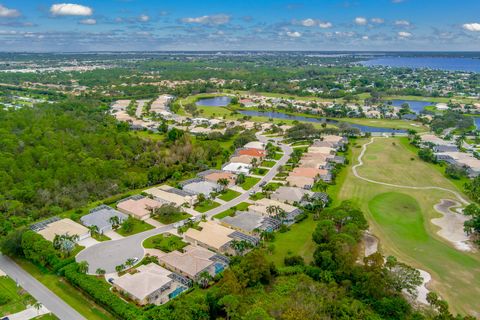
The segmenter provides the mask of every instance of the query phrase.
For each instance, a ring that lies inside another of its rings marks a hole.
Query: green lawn
[[[96,240],[101,242],[111,240],[109,237],[103,234],[96,233],[92,233],[91,236]]]
[[[165,215],[158,215],[153,218],[163,224],[169,224],[177,222],[191,217],[191,215],[185,212],[179,211],[173,214]]]
[[[256,175],[263,176],[269,171],[268,169],[260,168],[254,168],[251,172],[251,174]]]
[[[146,239],[143,243],[143,247],[148,249],[149,248],[157,249],[167,253],[170,252],[181,249],[188,245],[188,244],[182,241],[182,238],[174,235],[168,235],[160,234]]]
[[[269,168],[273,167],[276,163],[275,161],[271,160],[267,160],[263,161],[260,165],[260,166],[265,167],[269,167]]]
[[[269,183],[264,187],[267,188],[270,190],[276,191],[279,187],[283,186],[283,184],[274,182],[271,182]]]
[[[241,193],[230,189],[226,189],[225,191],[221,193],[221,194],[218,198],[225,201],[229,201],[239,196]]]
[[[36,266],[27,260],[21,259],[16,259],[16,263],[20,265],[23,269],[29,273],[64,301],[87,319],[92,320],[111,320],[115,319],[114,317],[88,297],[75,288],[62,278],[54,274],[42,271]]]
[[[312,234],[316,227],[316,223],[313,219],[312,215],[309,215],[308,218],[291,226],[289,231],[283,233],[277,232],[275,234],[275,239],[273,243],[275,247],[272,255],[267,255],[268,260],[272,261],[278,266],[284,266],[284,258],[290,255],[299,255],[303,257],[306,263],[310,263],[313,258],[313,253],[315,249],[315,245],[312,239]]]
[[[125,237],[125,236],[129,236],[135,234],[149,230],[154,229],[154,226],[151,225],[143,221],[136,219],[134,219],[133,228],[131,232],[126,232],[123,227],[120,227],[120,228],[116,230],[116,232]]]
[[[58,319],[55,315],[51,314],[47,314],[34,318],[36,320],[58,320]]]
[[[284,153],[279,153],[277,151],[273,157],[274,160],[280,160],[282,158],[283,154]]]
[[[194,210],[195,210],[202,213],[206,212],[219,206],[220,206],[220,204],[212,200],[208,199],[194,206]]]
[[[480,294],[480,253],[467,253],[456,250],[450,242],[437,234],[438,227],[431,223],[431,219],[441,216],[434,210],[434,205],[445,199],[455,199],[451,193],[439,190],[421,190],[398,188],[375,184],[359,179],[353,175],[351,168],[357,161],[361,148],[350,147],[352,163],[337,177],[337,184],[329,189],[329,193],[333,198],[335,204],[342,200],[353,200],[362,210],[368,219],[372,233],[380,239],[380,247],[383,255],[394,255],[401,261],[431,273],[433,280],[428,286],[449,302],[452,311],[466,313],[478,310],[478,298]],[[374,143],[369,145],[363,158],[364,164],[356,170],[362,177],[383,182],[411,186],[437,186],[461,192],[452,181],[446,178],[438,168],[419,159],[414,151],[399,138],[377,138]],[[357,142],[359,146],[370,140],[360,138]]]
[[[265,194],[261,192],[259,192],[255,193],[256,194],[250,196],[249,199],[255,201],[265,198],[266,196]]]
[[[237,211],[245,211],[251,204],[245,202],[241,202],[243,203],[240,203],[236,206],[229,209],[225,211],[213,216],[213,218],[220,219],[221,219],[227,216],[231,216]]]
[[[258,183],[260,180],[260,178],[252,177],[247,176],[246,178],[245,176],[245,181],[240,185],[244,190],[248,190]]]
[[[0,296],[2,300],[6,301],[6,303],[0,305],[0,317],[19,312],[26,309],[26,306],[35,302],[35,300],[26,292],[16,285],[15,281],[5,275],[0,278]]]

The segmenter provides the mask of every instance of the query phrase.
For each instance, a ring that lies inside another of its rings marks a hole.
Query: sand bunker
[[[459,209],[461,206],[460,202],[448,199],[442,199],[440,203],[435,205],[433,208],[443,216],[440,218],[436,218],[431,220],[432,223],[440,228],[437,234],[450,242],[459,250],[464,251],[472,251],[472,247],[469,243],[469,238],[463,229],[463,224],[469,218],[461,214]],[[456,212],[451,210],[456,208]]]
[[[428,305],[430,303],[428,303],[426,298],[429,291],[426,286],[430,281],[431,279],[431,275],[427,272],[423,270],[419,269],[418,269],[423,279],[423,281],[421,285],[417,287],[417,295],[416,302]]]

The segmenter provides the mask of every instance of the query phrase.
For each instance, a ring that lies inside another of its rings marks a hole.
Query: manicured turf
[[[142,232],[153,229],[155,227],[149,224],[144,221],[138,220],[139,219],[134,219],[133,228],[131,232],[126,232],[123,227],[120,227],[116,232],[123,236],[128,236]]]
[[[81,314],[87,319],[92,320],[113,320],[115,318],[85,295],[58,276],[50,273],[43,273],[39,268],[28,261],[21,259],[17,259],[16,261],[20,266],[34,277],[64,301]]]
[[[156,220],[163,224],[169,224],[177,222],[188,218],[192,216],[191,215],[185,212],[180,211],[173,214],[171,214],[167,216],[156,216],[155,219]]]
[[[111,240],[108,236],[104,235],[105,234],[92,233],[92,238],[94,238],[96,240],[101,242]]]
[[[284,266],[284,258],[290,255],[299,255],[303,257],[306,263],[310,263],[313,257],[313,253],[315,249],[315,245],[312,239],[312,234],[316,227],[316,223],[313,219],[312,215],[309,215],[308,218],[291,226],[289,231],[284,233],[276,232],[275,235],[275,239],[273,243],[275,247],[274,251],[272,255],[267,255],[268,260],[272,261],[278,266]]]
[[[244,190],[248,190],[258,183],[260,180],[260,178],[252,177],[247,176],[246,178],[245,176],[245,182],[240,185]]]
[[[194,209],[199,212],[203,213],[220,206],[220,204],[212,200],[206,200],[201,203],[194,206]]]
[[[267,160],[263,161],[260,165],[260,166],[265,167],[269,167],[269,168],[273,167],[276,163],[275,161],[270,160]]]
[[[0,306],[0,317],[19,312],[26,309],[26,305],[34,303],[35,300],[29,295],[25,292],[21,295],[21,288],[17,287],[15,281],[5,275],[0,278],[0,296],[8,302]]]
[[[278,153],[277,151],[273,157],[274,160],[280,160],[282,158],[283,154],[282,153]]]
[[[188,245],[188,244],[182,241],[182,238],[174,235],[166,235],[160,234],[146,239],[143,243],[143,247],[149,249],[147,248],[152,248],[160,250],[164,252],[170,252],[181,249]]]
[[[34,318],[34,320],[58,320],[58,318],[52,314],[47,314],[45,315],[44,315]]]
[[[218,214],[213,216],[213,218],[220,219],[221,219],[227,216],[231,216],[237,211],[245,211],[251,204],[244,202],[242,202],[236,206]]]
[[[259,192],[255,193],[256,194],[250,196],[249,199],[255,201],[265,198],[267,196],[262,192]]]
[[[352,200],[361,208],[369,221],[370,229],[380,240],[380,247],[383,255],[394,255],[402,261],[430,273],[434,279],[428,286],[449,302],[452,311],[466,313],[474,310],[478,311],[478,298],[480,294],[480,255],[476,253],[465,253],[456,250],[451,243],[437,235],[438,228],[429,221],[440,215],[432,208],[443,199],[455,199],[451,193],[438,190],[425,190],[403,189],[375,184],[358,179],[352,173],[351,166],[357,163],[360,148],[352,147],[350,151],[354,160],[337,179],[337,185],[328,190],[336,205],[340,200]],[[369,145],[363,159],[365,164],[357,170],[362,177],[389,183],[413,186],[437,186],[459,191],[455,185],[431,165],[422,161],[397,138],[377,138],[374,143]],[[358,145],[366,143],[367,139],[357,140]]]
[[[268,171],[268,169],[260,168],[254,168],[251,173],[251,174],[255,175],[264,176]]]
[[[239,196],[242,193],[229,189],[228,189],[223,192],[218,198],[225,201],[229,201]]]

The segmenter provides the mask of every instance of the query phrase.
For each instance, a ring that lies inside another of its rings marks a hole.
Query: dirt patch
[[[456,201],[448,199],[442,199],[441,202],[435,205],[433,208],[443,216],[440,218],[435,218],[430,221],[441,229],[437,233],[438,235],[452,243],[459,251],[472,251],[473,249],[469,242],[469,238],[463,229],[463,224],[468,218],[459,212],[462,205]],[[455,208],[455,212],[451,210]]]
[[[368,232],[367,232],[363,234],[364,249],[364,253],[365,257],[367,257],[377,252],[378,250],[378,239],[374,236]]]

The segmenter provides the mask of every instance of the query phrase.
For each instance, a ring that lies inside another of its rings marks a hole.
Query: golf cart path
[[[362,146],[362,150],[360,154],[357,159],[358,163],[352,167],[353,174],[358,178],[365,181],[372,183],[391,187],[407,189],[420,190],[439,190],[451,193],[461,202],[466,205],[470,203],[465,199],[457,192],[450,189],[434,186],[426,186],[422,187],[402,185],[388,183],[374,180],[363,177],[357,173],[357,169],[364,164],[362,159],[367,149],[367,146],[371,144],[375,141],[375,138],[371,138],[370,142],[367,143]]]

